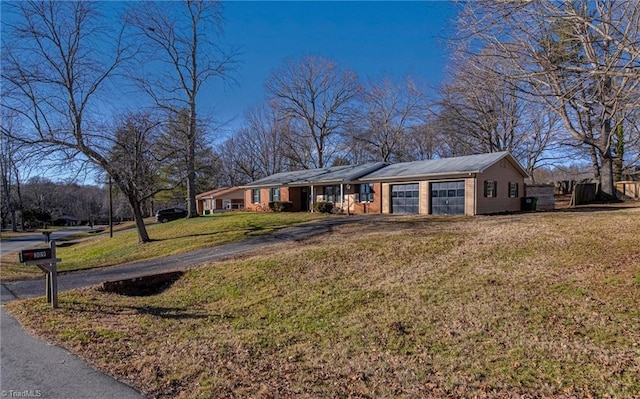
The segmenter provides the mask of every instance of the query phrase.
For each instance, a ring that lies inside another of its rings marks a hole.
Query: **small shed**
[[[598,191],[598,187],[599,183],[595,182],[582,182],[575,185],[574,190],[572,196],[570,205],[573,206],[583,205],[591,203],[596,199]]]
[[[616,189],[619,196],[629,198],[636,200],[640,200],[640,181],[620,181],[615,183]]]

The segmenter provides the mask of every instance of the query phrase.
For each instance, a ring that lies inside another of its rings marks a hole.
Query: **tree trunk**
[[[611,143],[616,133],[613,129],[613,111],[610,106],[605,106],[604,111],[604,115],[601,126],[600,138],[596,141],[599,152],[601,164],[600,177],[600,190],[599,195],[601,200],[613,201],[617,199],[614,181],[614,160],[612,154]],[[611,79],[607,78],[603,83],[604,93],[610,93],[611,89]]]
[[[592,165],[594,172],[594,177],[599,180],[601,179],[601,168],[599,159],[598,154],[599,153],[598,149],[594,146],[593,145],[590,149],[590,153],[592,164]]]
[[[611,155],[609,148],[607,146],[607,150],[603,154],[601,151],[601,165],[600,186],[600,190],[599,195],[601,200],[616,200],[617,198],[614,181],[614,177],[613,170],[614,161]]]
[[[18,230],[15,223],[15,212],[12,203],[10,193],[10,187],[8,177],[7,179],[8,168],[4,167],[5,163],[4,164],[5,160],[3,158],[2,171],[2,188],[3,196],[2,200],[3,200],[7,208],[9,214],[12,215],[12,229],[14,232]]]
[[[187,182],[187,199],[188,213],[187,218],[193,218],[199,216],[197,212],[196,203],[196,199],[195,174],[193,170],[188,173]],[[188,162],[190,169],[194,169],[193,165],[194,163],[193,159],[190,159]]]
[[[139,243],[146,243],[151,241],[145,226],[144,221],[143,215],[141,210],[140,203],[135,199],[129,198],[130,205],[131,205],[138,234]]]
[[[187,218],[193,218],[198,216],[196,202],[195,168],[195,151],[197,134],[196,133],[197,126],[196,115],[195,102],[192,102],[190,106],[189,125],[187,163],[187,208],[188,213]]]
[[[13,211],[19,211],[20,213],[20,218],[21,230],[23,231],[25,230],[23,213],[24,211],[24,203],[22,195],[22,190],[21,185],[19,180],[16,180],[16,184],[17,204],[17,210],[15,206]]]
[[[615,181],[620,181],[622,180],[625,140],[624,136],[623,125],[621,121],[615,128],[615,139],[613,148],[614,150],[614,175]]]
[[[12,231],[14,232],[18,232],[17,225],[17,220],[16,213],[15,209],[12,208],[10,215],[11,215]]]

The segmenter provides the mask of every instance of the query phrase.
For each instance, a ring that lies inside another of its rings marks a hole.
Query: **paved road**
[[[32,247],[37,247],[45,243],[45,236],[40,232],[9,239],[0,240],[0,254],[3,256],[8,253]],[[58,240],[67,236],[81,232],[85,232],[92,229],[88,226],[75,226],[52,232],[51,237],[52,240]]]
[[[24,331],[16,320],[10,316],[2,308],[0,317],[1,334],[0,357],[1,357],[0,396],[4,398],[19,397],[62,399],[90,398],[119,399],[142,399],[142,395],[132,388],[93,368],[83,360],[63,349],[49,344],[42,340],[34,337]]]
[[[3,397],[11,397],[10,392],[34,392],[44,398],[143,398],[135,390],[97,371],[82,360],[72,355],[65,350],[51,345],[24,332],[13,318],[7,315],[3,308],[0,326],[1,347],[0,388]],[[60,291],[98,284],[102,282],[136,277],[168,271],[184,269],[195,265],[227,258],[256,250],[275,243],[296,241],[331,231],[333,227],[375,217],[374,215],[324,219],[304,225],[287,228],[270,235],[255,237],[242,242],[232,243],[183,254],[147,261],[105,268],[59,274],[58,285]],[[44,279],[0,283],[1,303],[17,299],[44,295]]]

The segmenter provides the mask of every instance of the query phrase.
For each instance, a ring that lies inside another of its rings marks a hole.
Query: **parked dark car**
[[[187,211],[181,208],[168,208],[157,211],[156,216],[156,221],[163,223],[170,221],[179,219],[184,218],[188,215]]]

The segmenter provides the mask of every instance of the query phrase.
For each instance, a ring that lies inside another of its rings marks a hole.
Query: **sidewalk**
[[[82,359],[76,357],[63,349],[49,344],[45,341],[34,337],[24,331],[14,318],[6,314],[2,308],[0,324],[0,351],[1,355],[0,386],[2,397],[30,397],[75,399],[76,398],[143,398],[134,389],[94,369]],[[99,284],[103,282],[137,277],[169,271],[185,269],[196,265],[229,258],[277,243],[297,241],[317,235],[329,232],[336,226],[361,221],[363,217],[354,216],[341,218],[328,218],[298,226],[286,228],[269,235],[255,237],[245,241],[232,243],[178,255],[153,260],[138,262],[117,266],[65,273],[58,276],[58,289],[62,291]],[[1,302],[44,295],[44,275],[42,279],[0,283]],[[376,216],[364,216],[369,219]]]

